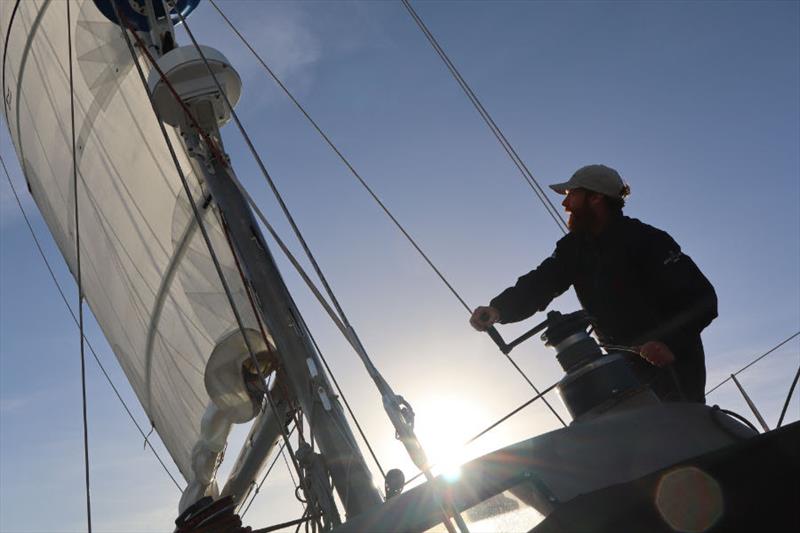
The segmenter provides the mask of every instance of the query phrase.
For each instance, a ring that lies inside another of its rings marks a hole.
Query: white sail
[[[76,272],[75,204],[79,205],[82,282],[85,298],[121,364],[135,392],[184,477],[190,477],[192,452],[209,399],[204,384],[205,365],[216,343],[237,325],[157,122],[120,30],[100,13],[91,0],[71,1],[74,91],[70,90],[66,1],[25,0],[17,4],[3,1],[0,25],[9,42],[4,60],[4,115],[33,197],[74,276]],[[204,219],[246,325],[257,327],[237,269],[215,211],[205,207]],[[178,148],[180,165],[186,173],[199,207],[208,204],[182,149]],[[77,201],[73,191],[73,159],[70,108],[71,93],[75,108],[75,150],[79,179]]]

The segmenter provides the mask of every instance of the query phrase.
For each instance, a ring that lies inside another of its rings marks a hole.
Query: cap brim
[[[553,184],[548,186],[552,189],[552,190],[559,194],[566,194],[568,189],[568,183],[570,182],[565,182],[563,183]]]

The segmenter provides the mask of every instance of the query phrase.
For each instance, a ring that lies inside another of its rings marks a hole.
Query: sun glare
[[[470,436],[470,431],[474,430],[475,420],[483,420],[485,412],[483,408],[452,397],[438,396],[421,404],[416,422],[416,432],[428,455],[429,460],[433,466],[434,473],[443,475],[446,480],[453,481],[457,480],[460,474],[460,466],[466,461],[470,459],[469,450],[463,446],[464,441]]]

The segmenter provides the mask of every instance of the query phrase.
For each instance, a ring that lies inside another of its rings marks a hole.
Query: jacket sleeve
[[[538,311],[543,311],[553,299],[566,291],[573,282],[573,273],[575,269],[574,244],[571,239],[572,235],[567,235],[559,241],[553,254],[542,262],[537,268],[519,278],[514,286],[508,288],[491,301],[490,305],[499,311],[501,323],[517,322],[526,319]]]
[[[649,227],[640,243],[639,252],[635,252],[640,260],[645,283],[652,287],[653,300],[652,305],[656,306],[664,320],[655,330],[643,333],[639,341],[659,340],[665,342],[669,345],[671,340],[689,335],[697,335],[717,317],[717,297],[713,287],[691,258],[682,252],[680,246],[665,232]]]

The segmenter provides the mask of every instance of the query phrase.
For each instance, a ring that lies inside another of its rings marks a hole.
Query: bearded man
[[[717,315],[717,300],[714,288],[693,262],[666,232],[623,215],[622,211],[629,189],[615,169],[602,165],[590,165],[579,169],[567,182],[549,186],[558,193],[566,195],[562,204],[569,215],[569,233],[557,242],[555,252],[537,267],[493,299],[488,306],[477,307],[470,320],[471,326],[483,332],[496,323],[517,322],[546,309],[552,300],[573,285],[581,304],[591,317],[600,343],[635,347],[642,357],[632,362],[635,372],[650,385],[662,400],[705,402],[705,361],[700,333]]]

